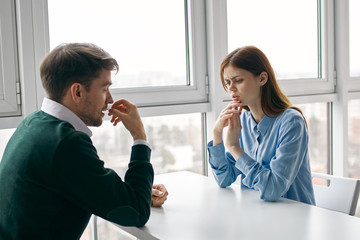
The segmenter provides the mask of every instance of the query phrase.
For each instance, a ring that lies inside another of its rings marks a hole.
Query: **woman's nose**
[[[229,90],[233,91],[237,89],[235,87],[232,81],[229,86]]]

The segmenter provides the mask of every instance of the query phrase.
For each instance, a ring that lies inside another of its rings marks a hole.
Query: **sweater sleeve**
[[[135,226],[139,227],[145,225],[150,216],[151,194],[154,173],[150,160],[151,149],[144,145],[134,145],[132,149],[129,166],[125,176],[124,181],[112,170],[104,167],[104,162],[100,160],[90,138],[84,134],[79,132],[75,132],[63,140],[59,146],[53,159],[53,178],[55,190],[66,199],[77,205],[87,211],[95,214],[103,218],[124,226]]]

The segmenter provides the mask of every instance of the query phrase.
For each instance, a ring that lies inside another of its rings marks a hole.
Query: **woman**
[[[233,183],[241,173],[242,185],[260,191],[260,198],[266,201],[276,201],[283,197],[315,205],[308,149],[308,141],[307,126],[303,116],[301,110],[291,105],[288,99],[280,89],[275,78],[274,72],[265,54],[257,48],[252,46],[248,46],[235,50],[226,56],[221,65],[221,79],[224,89],[231,95],[232,101],[222,111],[217,120],[213,129],[214,139],[208,144],[209,160],[214,175],[220,187],[226,187]],[[229,127],[224,137],[224,145],[222,137],[224,127]],[[225,152],[226,147],[229,152]]]

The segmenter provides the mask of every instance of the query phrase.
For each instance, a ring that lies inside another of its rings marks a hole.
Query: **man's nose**
[[[112,96],[110,92],[110,90],[108,90],[107,93],[107,98],[106,99],[108,103],[113,103],[114,102]]]

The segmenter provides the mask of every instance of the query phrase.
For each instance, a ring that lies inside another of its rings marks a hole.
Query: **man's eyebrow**
[[[112,82],[110,81],[106,82],[102,85],[105,86],[111,86],[112,84]]]

